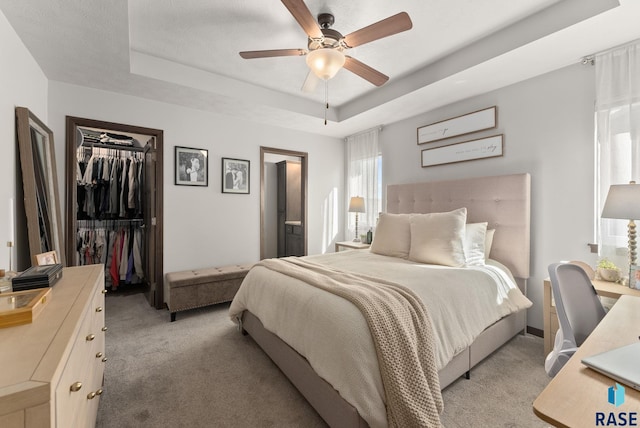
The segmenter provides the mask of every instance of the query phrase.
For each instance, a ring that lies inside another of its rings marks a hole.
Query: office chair
[[[559,328],[556,334],[554,348],[545,359],[545,370],[550,377],[554,377],[598,324],[605,315],[605,310],[586,272],[578,265],[567,263],[555,263],[548,267],[552,289],[552,294],[555,301],[556,310],[559,322]]]

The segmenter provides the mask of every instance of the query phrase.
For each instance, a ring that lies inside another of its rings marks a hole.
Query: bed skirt
[[[353,406],[342,398],[338,392],[327,382],[317,375],[305,358],[274,334],[265,329],[260,319],[248,311],[244,311],[242,317],[242,334],[249,334],[288,378],[331,428],[363,428],[369,426]],[[481,361],[516,335],[525,332],[526,309],[503,318],[484,330],[471,346],[455,356],[439,373],[440,386],[442,390],[463,375],[469,375],[470,370]]]

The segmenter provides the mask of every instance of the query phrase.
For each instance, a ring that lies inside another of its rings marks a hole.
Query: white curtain
[[[348,210],[350,197],[360,196],[364,198],[366,212],[358,214],[358,234],[364,234],[371,229],[375,229],[376,221],[382,208],[381,203],[382,196],[381,181],[381,152],[379,142],[379,128],[374,128],[346,138],[346,165],[347,169],[346,192],[346,201],[345,206]],[[345,240],[352,240],[355,236],[355,213],[347,213]]]
[[[600,256],[612,260],[624,269],[628,264],[625,250],[628,244],[627,233],[628,220],[601,219],[600,216],[610,185],[615,184],[628,184],[632,179],[640,184],[640,40],[597,55],[595,59],[596,73],[596,132],[597,142],[596,201],[597,229],[598,241],[600,245]]]

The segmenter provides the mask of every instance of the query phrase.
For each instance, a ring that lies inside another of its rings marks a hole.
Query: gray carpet
[[[321,427],[327,426],[250,337],[240,335],[228,317],[228,304],[178,313],[176,322],[170,324],[168,311],[151,309],[142,294],[122,295],[107,295],[106,307],[107,333],[106,353],[108,360],[105,372],[105,393],[101,396],[97,424],[98,428],[161,427]],[[543,339],[527,335],[518,336],[472,371],[472,380],[460,379],[444,390],[445,411],[442,420],[445,427],[542,427],[546,425],[535,417],[531,409],[532,402],[548,381],[543,369]]]

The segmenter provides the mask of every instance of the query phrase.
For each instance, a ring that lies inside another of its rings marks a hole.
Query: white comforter
[[[249,310],[261,320],[266,329],[274,333],[307,359],[316,372],[336,389],[344,399],[351,403],[372,428],[386,426],[385,399],[373,342],[365,320],[357,308],[344,299],[263,267],[255,267],[248,274],[230,306],[230,317],[235,320],[245,310]],[[436,339],[437,370],[441,369],[458,353],[467,348],[484,329],[506,315],[530,307],[531,303],[519,290],[508,271],[497,262],[466,268],[455,268],[421,264],[401,259],[378,255],[362,250],[306,257],[311,261],[347,271],[385,278],[409,287],[423,299],[433,322]]]

